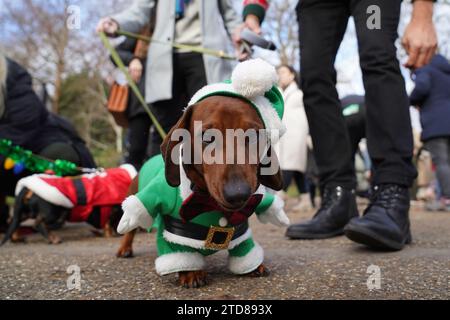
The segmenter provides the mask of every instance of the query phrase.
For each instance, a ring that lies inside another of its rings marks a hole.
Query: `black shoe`
[[[358,213],[354,191],[346,190],[341,187],[326,187],[323,194],[321,207],[313,218],[313,219],[307,222],[294,225],[291,225],[286,232],[286,236],[292,239],[325,239],[345,234],[344,233],[344,227],[353,217],[358,217]]]
[[[401,250],[404,246],[412,241],[410,229],[409,211],[410,205],[409,189],[392,183],[375,187],[370,204],[361,218],[352,219],[348,225],[344,229],[346,236],[351,240],[368,246],[374,248],[392,250]]]

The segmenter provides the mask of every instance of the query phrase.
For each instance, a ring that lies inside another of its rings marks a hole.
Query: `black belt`
[[[166,215],[164,218],[165,226],[165,230],[173,234],[195,240],[205,241],[205,249],[220,250],[228,249],[230,242],[240,237],[246,233],[249,227],[248,222],[246,222],[234,227],[217,227],[215,226],[207,227],[197,224],[188,222],[186,223],[178,219]]]

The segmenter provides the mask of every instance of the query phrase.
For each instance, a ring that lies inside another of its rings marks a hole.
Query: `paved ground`
[[[416,208],[412,214],[414,243],[401,252],[394,253],[372,252],[351,242],[344,237],[320,241],[290,241],[284,238],[283,231],[271,226],[261,225],[257,220],[252,220],[255,236],[266,251],[266,263],[272,272],[268,278],[252,279],[233,276],[226,269],[226,256],[221,254],[208,258],[211,283],[207,288],[189,290],[177,287],[175,276],[160,277],[155,274],[153,262],[156,256],[153,235],[139,234],[135,246],[136,257],[129,260],[116,259],[115,255],[120,239],[111,240],[93,237],[85,225],[70,226],[59,233],[66,242],[57,246],[49,246],[38,236],[32,236],[26,244],[8,244],[0,250],[0,299],[331,299],[450,299],[450,215],[446,213],[426,213]],[[81,291],[67,289],[67,267],[77,265],[81,268],[82,284]],[[367,269],[372,264],[381,268],[381,289],[369,291],[366,283],[369,276]],[[310,217],[311,213],[289,213],[293,221]]]

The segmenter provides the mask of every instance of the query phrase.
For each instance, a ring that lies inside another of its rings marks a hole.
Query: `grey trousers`
[[[448,137],[434,138],[429,140],[425,142],[425,149],[431,153],[432,159],[436,167],[436,173],[440,186],[442,190],[442,196],[445,198],[450,199],[450,136]]]

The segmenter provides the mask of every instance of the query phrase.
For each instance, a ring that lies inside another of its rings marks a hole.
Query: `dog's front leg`
[[[122,239],[120,247],[116,255],[119,258],[129,258],[133,257],[133,250],[132,246],[133,242],[136,232],[136,230],[133,230],[132,232],[126,233]]]
[[[252,277],[265,277],[269,275],[270,273],[270,272],[262,263],[258,268],[251,272],[247,274],[247,276]]]
[[[207,276],[207,272],[203,271],[188,271],[186,272],[179,272],[179,284],[184,287],[187,288],[199,288],[207,285],[208,283]]]

